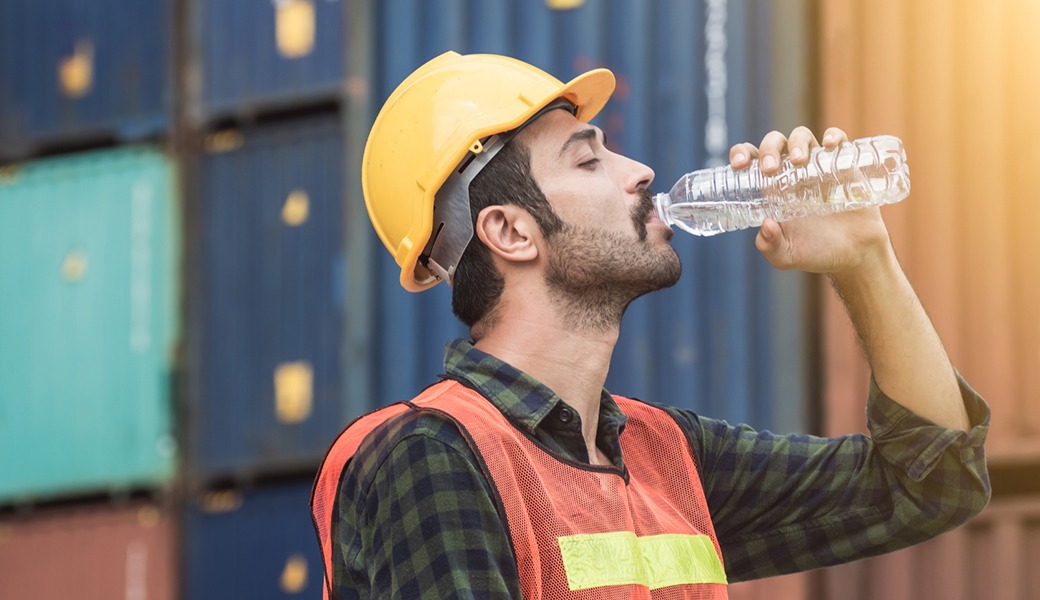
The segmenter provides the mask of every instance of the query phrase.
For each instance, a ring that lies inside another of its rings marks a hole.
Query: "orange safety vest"
[[[594,467],[565,461],[541,447],[520,431],[486,398],[457,382],[445,381],[428,388],[412,402],[392,405],[359,418],[340,435],[326,456],[313,489],[311,507],[325,562],[325,599],[332,598],[332,555],[331,522],[342,471],[367,435],[384,422],[407,411],[437,410],[451,417],[472,442],[488,478],[498,493],[514,551],[524,598],[649,598],[724,599],[728,597],[721,551],[716,538],[690,445],[675,421],[666,412],[635,400],[613,396],[629,419],[620,439],[628,480],[615,468]]]

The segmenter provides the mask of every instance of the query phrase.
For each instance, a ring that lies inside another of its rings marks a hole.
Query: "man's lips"
[[[637,229],[641,229],[640,238],[643,239],[646,237],[646,230],[647,226],[658,224],[664,229],[667,230],[666,239],[671,239],[672,233],[671,227],[660,218],[653,200],[653,196],[649,190],[644,189],[639,192],[640,198],[638,207],[633,214]]]
[[[655,210],[648,216],[644,224],[644,229],[648,230],[652,228],[656,228],[661,230],[666,241],[672,239],[674,232],[670,226],[661,219],[660,219]]]
[[[659,223],[667,227],[667,223],[661,218],[655,206],[648,213],[644,222],[647,225],[655,223]]]

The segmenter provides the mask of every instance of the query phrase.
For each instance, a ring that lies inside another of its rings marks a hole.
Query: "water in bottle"
[[[877,136],[842,143],[834,148],[814,147],[805,166],[794,166],[788,157],[783,157],[779,170],[771,175],[763,175],[756,160],[745,169],[735,170],[728,166],[699,170],[682,176],[669,192],[655,195],[655,205],[659,216],[667,224],[677,226],[696,235],[707,236],[761,225],[766,217],[781,221],[808,216],[827,214],[898,202],[910,193],[909,171],[902,142],[894,136]]]

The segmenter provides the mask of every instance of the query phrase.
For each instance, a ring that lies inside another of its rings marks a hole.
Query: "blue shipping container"
[[[267,107],[290,107],[295,104],[335,98],[341,86],[344,71],[343,14],[344,0],[231,0],[213,1],[195,0],[192,4],[192,38],[195,60],[200,73],[201,88],[195,109],[196,117],[205,119],[240,111],[253,111]]]
[[[342,137],[336,116],[323,116],[213,135],[207,152],[199,160],[196,206],[201,217],[195,232],[201,240],[189,287],[195,298],[189,344],[190,372],[197,375],[190,387],[191,409],[187,424],[192,472],[206,476],[316,466],[330,442],[345,423],[339,354],[342,337],[343,281],[346,274],[342,251]]]
[[[310,481],[265,487],[244,492],[223,491],[204,494],[189,505],[185,513],[183,597],[194,600],[240,598],[317,598],[321,596],[323,572],[318,543],[309,513]]]
[[[515,2],[391,0],[378,3],[374,54],[373,110],[377,109],[400,81],[421,64],[447,50],[509,54],[541,67],[563,80],[600,65],[614,71],[619,84],[611,101],[595,122],[605,130],[613,149],[652,166],[657,173],[654,190],[666,190],[683,173],[726,158],[731,143],[760,140],[770,125],[771,31],[772,4],[765,1],[585,1],[573,10],[553,10],[545,0],[526,0]],[[635,301],[627,312],[606,387],[611,391],[696,410],[710,416],[785,431],[806,429],[808,339],[804,307],[806,289],[799,274],[774,272],[753,246],[754,232],[735,233],[704,240],[677,231],[673,244],[685,264],[683,277],[675,287]],[[373,337],[373,406],[410,398],[442,372],[442,343],[467,331],[452,317],[447,285],[416,295],[401,290],[395,263],[376,239],[374,243],[377,312]],[[355,161],[347,169],[360,169]]]
[[[0,0],[0,159],[22,157],[37,151],[39,147],[94,138],[138,139],[161,132],[169,124],[172,99],[169,66],[171,6],[168,1],[100,0],[85,2],[77,0]]]

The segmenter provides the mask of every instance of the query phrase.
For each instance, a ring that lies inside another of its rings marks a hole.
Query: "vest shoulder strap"
[[[320,542],[325,572],[324,599],[335,597],[331,585],[332,561],[332,540],[331,532],[332,514],[335,509],[340,479],[348,461],[352,458],[366,438],[377,428],[391,419],[413,409],[412,403],[396,403],[362,416],[355,420],[342,431],[324,457],[313,487],[310,501],[312,521]],[[443,381],[427,388],[412,402],[425,404],[460,385],[451,381]]]

